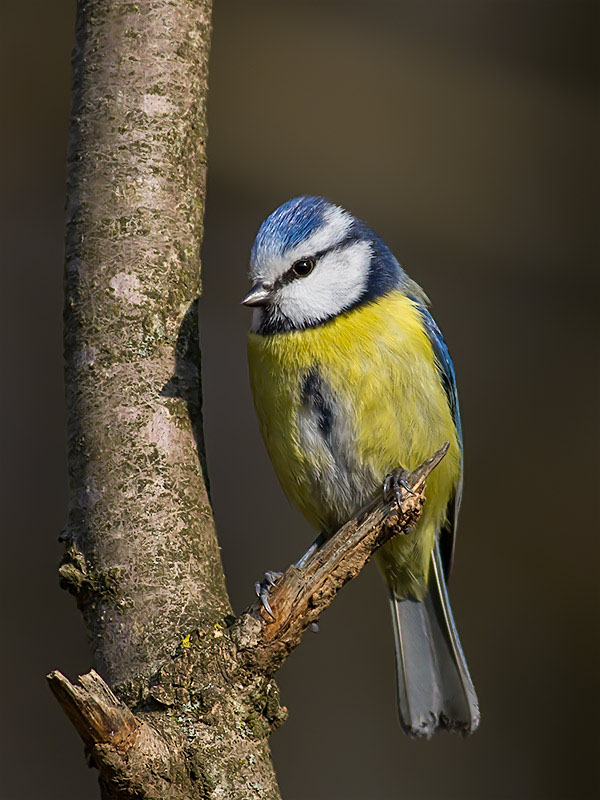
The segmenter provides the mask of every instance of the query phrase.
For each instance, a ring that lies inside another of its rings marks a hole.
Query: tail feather
[[[390,590],[390,601],[395,635],[399,714],[401,725],[409,736],[429,738],[440,729],[456,730],[466,735],[477,730],[480,717],[477,698],[458,636],[449,601],[437,542],[433,553],[428,592],[424,600],[399,599]]]

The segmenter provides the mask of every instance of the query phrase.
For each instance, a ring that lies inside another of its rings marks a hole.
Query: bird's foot
[[[399,506],[401,504],[404,491],[411,496],[417,495],[412,489],[408,482],[410,474],[408,471],[401,468],[398,468],[386,476],[383,485],[383,497],[386,502],[395,498]]]
[[[273,620],[275,617],[269,603],[269,595],[272,588],[276,583],[278,579],[282,577],[283,573],[275,571],[267,571],[262,581],[256,582],[255,587],[256,594],[259,598],[264,609],[270,615]]]
[[[326,540],[326,536],[325,532],[321,532],[319,535],[311,545],[309,549],[304,553],[302,557],[295,562],[294,566],[298,569],[302,570],[310,559],[316,552]]]

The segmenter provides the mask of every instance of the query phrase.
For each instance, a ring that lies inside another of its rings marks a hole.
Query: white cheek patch
[[[361,297],[367,285],[372,250],[369,242],[362,240],[337,250],[333,250],[320,258],[313,272],[305,278],[297,278],[281,288],[277,296],[277,305],[282,313],[297,327],[314,324],[334,316],[350,306]]]
[[[333,247],[343,240],[352,225],[353,219],[349,213],[338,207],[332,206],[326,210],[322,224],[314,233],[283,256],[274,255],[267,252],[258,252],[255,263],[251,265],[250,276],[253,282],[259,281],[273,282],[287,271],[296,260]]]

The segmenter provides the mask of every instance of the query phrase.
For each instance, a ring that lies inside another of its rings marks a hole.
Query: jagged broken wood
[[[79,686],[71,684],[60,672],[55,670],[47,676],[50,687],[65,712],[88,748],[100,743],[109,743],[119,749],[126,750],[130,747],[133,734],[140,728],[141,724],[126,705],[119,700],[94,669],[87,674],[79,677]]]
[[[422,509],[426,479],[447,453],[449,443],[445,443],[441,448],[415,470],[407,475],[405,482],[408,489],[402,489],[400,504],[395,496],[378,498],[357,514],[311,555],[301,571],[292,564],[272,589],[269,600],[275,619],[271,619],[260,602],[256,603],[237,619],[231,634],[240,641],[254,662],[262,668],[272,672],[278,668],[292,649],[298,645],[305,629],[319,618],[345,583],[357,576],[375,552],[395,535],[408,532],[416,523]],[[250,634],[258,622],[261,631]]]
[[[114,796],[109,783],[117,778],[126,796],[165,798],[173,800],[185,800],[188,794],[176,790],[172,777],[176,770],[175,758],[167,740],[145,721],[132,713],[128,707],[118,699],[101,677],[93,670],[78,678],[78,685],[73,685],[60,672],[55,670],[47,676],[51,690],[85,743],[90,765],[98,766],[101,774],[100,780],[104,796]]]
[[[270,598],[273,620],[258,601],[236,618],[215,626],[211,632],[197,630],[187,635],[171,658],[145,685],[139,684],[129,697],[130,709],[94,671],[79,678],[79,685],[72,685],[58,670],[47,675],[50,688],[79,733],[100,773],[106,797],[130,797],[129,791],[135,788],[136,797],[155,798],[203,797],[198,776],[210,768],[206,764],[182,778],[171,726],[162,723],[172,721],[174,709],[194,707],[196,726],[214,726],[217,711],[231,705],[233,695],[246,697],[243,717],[247,721],[256,711],[255,723],[262,721],[261,734],[265,737],[286,718],[279,704],[276,688],[270,678],[299,643],[304,631],[324,612],[344,584],[358,575],[375,552],[395,535],[403,535],[415,525],[423,507],[427,477],[447,453],[447,443],[405,478],[407,487],[398,499],[381,496],[344,525],[309,558],[302,570],[291,565],[273,589]],[[221,684],[207,690],[202,678],[209,663],[213,675],[221,675]],[[260,697],[258,709],[252,704]]]

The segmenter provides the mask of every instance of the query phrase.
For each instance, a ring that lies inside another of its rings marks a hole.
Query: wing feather
[[[453,419],[456,427],[462,456],[463,450],[462,430],[456,381],[454,366],[447,346],[440,329],[429,311],[419,298],[413,297],[414,301],[418,306],[427,333],[432,345],[436,359],[436,363],[448,400]],[[461,459],[461,471],[459,483],[455,493],[448,505],[447,522],[440,532],[439,538],[441,558],[446,579],[448,580],[451,570],[454,554],[459,510],[462,496],[463,482],[463,467],[464,459]]]

